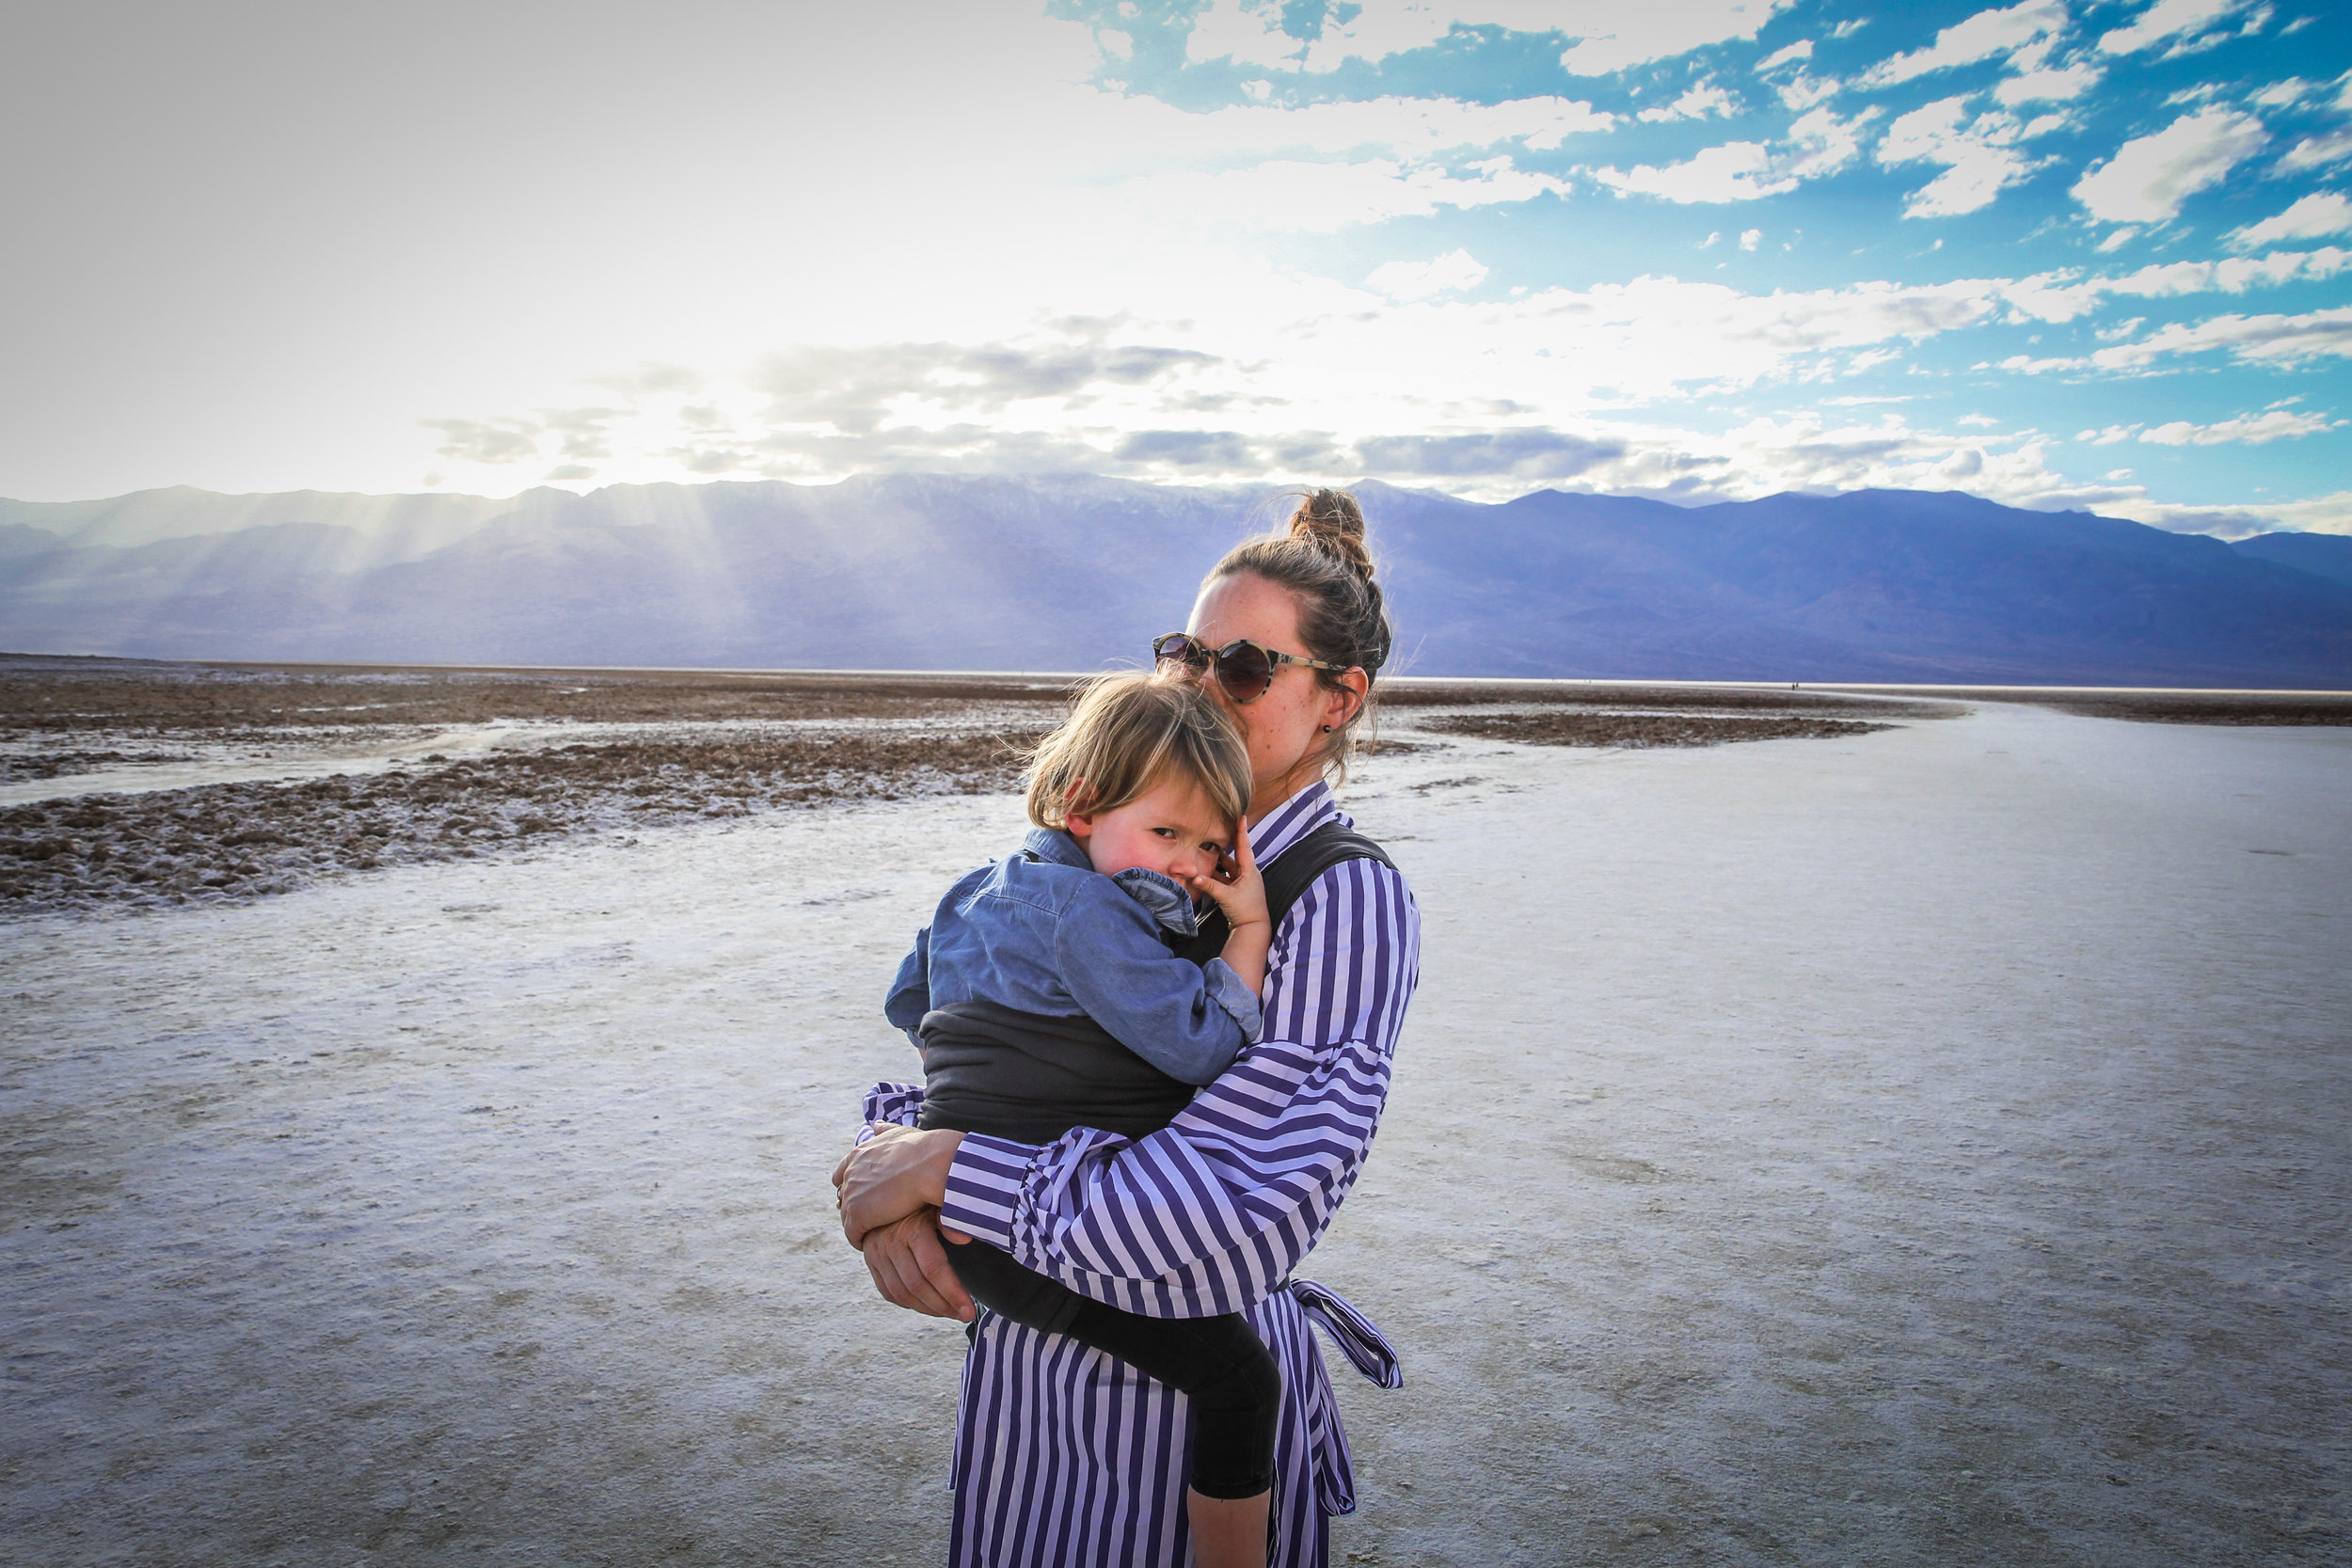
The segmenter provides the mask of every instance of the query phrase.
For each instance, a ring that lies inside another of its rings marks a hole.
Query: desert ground
[[[1362,1506],[1334,1527],[1336,1560],[1390,1564],[2332,1564],[2346,1560],[2347,1263],[2352,1263],[2352,698],[2276,694],[1933,692],[1405,683],[1345,800],[1411,878],[1426,921],[1422,980],[1366,1176],[1303,1273],[1353,1299],[1399,1347],[1406,1386],[1377,1391],[1331,1355]],[[912,1053],[878,1018],[881,988],[946,880],[1015,841],[1017,746],[1050,722],[1066,683],[1036,678],[230,669],[16,659],[0,668],[0,1318],[8,1356],[0,1532],[28,1563],[809,1563],[939,1561],[960,1330],[882,1304],[835,1228],[825,1178],[871,1081],[913,1075]]]

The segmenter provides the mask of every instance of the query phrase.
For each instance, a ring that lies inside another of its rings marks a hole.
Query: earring
[[[1332,732],[1333,726],[1329,724],[1326,724],[1321,727],[1322,733],[1327,734]]]

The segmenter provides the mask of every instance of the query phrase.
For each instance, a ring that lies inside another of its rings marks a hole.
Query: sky
[[[2352,14],[2309,0],[1865,5],[1793,0],[969,0],[850,4],[119,5],[28,0],[1,59],[0,496],[67,500],[158,486],[508,495],[532,486],[762,478],[820,483],[867,471],[1093,472],[1183,483],[1381,481],[1494,500],[1548,486],[1703,502],[1791,490],[1950,489],[2233,536],[2268,529],[2352,530]]]

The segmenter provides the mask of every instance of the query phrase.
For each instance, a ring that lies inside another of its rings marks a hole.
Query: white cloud
[[[1774,70],[1785,64],[1809,59],[1815,51],[1812,40],[1803,40],[1787,46],[1759,62],[1755,69],[1759,75]]]
[[[1100,323],[1066,323],[1023,340],[965,344],[883,343],[787,350],[737,375],[707,373],[695,392],[650,388],[622,409],[562,410],[524,419],[439,422],[453,446],[499,431],[477,455],[504,466],[485,472],[541,472],[548,433],[593,422],[615,451],[597,471],[607,481],[733,474],[811,480],[864,470],[1027,471],[1054,467],[1188,481],[1283,479],[1346,471],[1438,482],[1455,493],[1503,499],[1537,482],[1690,501],[1861,487],[1959,488],[2020,506],[2084,506],[2184,528],[2219,526],[2148,500],[2140,486],[2077,483],[2049,468],[2041,436],[1991,435],[1986,416],[1966,416],[1958,435],[1914,428],[1891,412],[1878,421],[1836,424],[1814,416],[1756,419],[1720,434],[1599,417],[1592,388],[1607,385],[1619,404],[1885,360],[1901,344],[1998,319],[2000,279],[1918,289],[1882,283],[1800,294],[1753,294],[1712,284],[1644,277],[1632,283],[1471,303],[1438,299],[1365,309],[1365,294],[1344,291],[1299,315],[1300,297],[1259,321],[1174,341]],[[2335,427],[2323,418],[2274,409],[2181,431],[2124,427],[2121,440],[2268,441]],[[1467,279],[1478,263],[1449,255],[1411,266]],[[2252,530],[2257,509],[2233,509],[2225,526]],[[1394,365],[1428,368],[1400,387]]]
[[[2021,316],[2062,325],[2095,310],[2107,297],[2174,297],[2205,293],[2239,293],[2253,288],[2330,278],[2352,269],[2352,253],[2333,246],[2311,251],[2280,251],[2262,257],[2155,264],[2120,277],[2079,279],[2072,273],[2042,274],[1993,285]]]
[[[1679,203],[1714,203],[1758,198],[1795,190],[1802,182],[1836,172],[1859,156],[1861,130],[1875,115],[1874,108],[1845,121],[1824,107],[1800,117],[1791,124],[1787,141],[1777,147],[1756,142],[1734,142],[1705,149],[1684,163],[1662,166],[1641,165],[1627,172],[1609,166],[1581,171],[1621,195],[1650,195]]]
[[[2345,421],[2332,420],[2321,414],[2275,409],[2257,415],[2248,414],[2205,425],[2179,420],[2140,431],[2137,439],[2143,443],[2171,446],[2238,444],[2263,444],[2283,438],[2297,438],[2340,428]]]
[[[1594,0],[1368,0],[1345,21],[1325,20],[1315,38],[1302,41],[1284,33],[1281,0],[1216,0],[1196,18],[1187,46],[1191,59],[1225,58],[1275,70],[1330,71],[1352,57],[1374,62],[1440,41],[1455,24],[1498,26],[1516,32],[1562,34],[1575,41],[1563,53],[1562,65],[1573,74],[1599,75],[1733,39],[1753,39],[1759,26],[1793,0],[1675,0],[1675,4],[1635,8]]]
[[[1997,366],[1979,365],[1976,369],[1996,368],[2019,373],[2037,375],[2051,372],[2083,368],[2086,362],[2080,359],[2059,356],[2037,358],[2023,355],[2013,355],[1998,362]]]
[[[1739,238],[1739,246],[1742,252],[1753,252],[1757,248],[1762,237],[1762,230],[1751,229],[1741,232]]]
[[[2109,222],[2164,222],[2175,217],[2185,198],[2221,181],[2235,165],[2251,156],[2268,140],[2267,134],[2253,117],[2219,109],[2181,118],[2164,131],[2128,141],[2104,165],[2082,177],[2072,192],[2095,217]]]
[[[1738,112],[1740,106],[1737,99],[1711,80],[1696,83],[1672,103],[1640,111],[1636,118],[1645,122],[1661,122],[1714,116],[1727,118]]]
[[[2326,496],[2288,502],[2233,507],[2194,506],[2140,501],[2118,510],[2120,515],[2177,531],[2206,532],[2227,539],[2242,538],[2255,533],[2279,531],[2341,534],[2352,534],[2352,491],[2341,491]]]
[[[2185,43],[2248,8],[2248,0],[2156,0],[2132,24],[2105,33],[2098,40],[2098,47],[2106,53],[2118,55],[2137,53],[2171,39]]]
[[[2026,179],[2041,164],[2015,150],[2013,146],[2029,130],[2006,112],[1995,111],[1978,116],[1967,125],[1966,95],[1939,100],[1903,115],[1891,123],[1877,150],[1877,161],[1887,166],[1917,161],[1945,164],[1946,171],[1910,197],[1904,217],[1947,217],[1977,211],[1994,201],[2002,188]]]
[[[1488,276],[1488,269],[1461,248],[1423,262],[1391,261],[1375,270],[1366,279],[1367,286],[1400,300],[1417,300],[1474,288]]]
[[[1375,279],[1441,284],[1420,301],[1386,305],[1366,293],[1266,277],[1258,316],[1200,328],[1069,320],[1017,338],[966,342],[847,342],[786,348],[729,375],[708,372],[696,391],[660,390],[561,415],[435,422],[454,455],[499,473],[559,457],[548,441],[561,428],[590,422],[610,456],[598,473],[613,483],[729,473],[805,480],[895,468],[1018,470],[1043,467],[1200,479],[1347,468],[1353,451],[1313,432],[1394,433],[1387,451],[1456,473],[1581,473],[1606,445],[1558,434],[1594,410],[1800,375],[1832,374],[1890,349],[1994,318],[2001,303],[1983,283],[1913,288],[1885,283],[1804,293],[1756,293],[1666,277],[1487,300],[1442,298],[1481,270],[1473,258],[1444,256]],[[1627,483],[1664,489],[1681,482],[1667,451],[1684,438],[1671,433],[1608,471]]]
[[[1788,170],[1800,179],[1819,178],[1838,171],[1860,155],[1862,132],[1880,111],[1872,105],[1851,119],[1842,120],[1827,108],[1819,108],[1799,117],[1790,124],[1787,143]]]
[[[2321,191],[2306,195],[2283,212],[2272,217],[2232,231],[2227,238],[2232,246],[2243,249],[2261,245],[2352,233],[2352,203],[2339,193]]]
[[[2127,225],[2111,231],[2096,247],[2099,253],[2107,254],[2120,250],[2141,232],[2137,227]]]
[[[2323,84],[2299,78],[2289,78],[2274,84],[2251,95],[2249,103],[2267,107],[2286,107],[2323,89]]]
[[[1547,193],[1565,194],[1567,183],[1552,176],[1517,169],[1507,156],[1470,166],[1474,178],[1459,178],[1436,166],[1408,166],[1388,159],[1336,163],[1281,160],[1215,173],[1182,171],[1147,177],[1120,188],[1129,203],[1163,216],[1177,211],[1202,224],[1231,223],[1262,230],[1324,231],[1404,217],[1431,216],[1443,208],[1462,209],[1524,201]]]
[[[2352,132],[2337,132],[2319,136],[2304,138],[2280,159],[2276,167],[2279,174],[2294,173],[2340,162],[2352,156]]]
[[[1932,46],[1892,57],[1865,73],[1860,82],[1867,87],[1901,83],[1931,72],[2012,53],[2063,31],[2069,19],[2062,0],[2026,0],[2012,8],[1982,11],[1939,32]]]
[[[2145,496],[2141,488],[2079,485],[2047,467],[2045,443],[2015,437],[1956,436],[1912,427],[1891,410],[1877,423],[1831,424],[1815,415],[1754,420],[1723,434],[1614,422],[1557,431],[1483,432],[1430,440],[1377,443],[1380,456],[1422,466],[1388,467],[1396,479],[1438,478],[1450,492],[1501,500],[1524,491],[1527,481],[1502,468],[1521,452],[1540,462],[1556,451],[1568,459],[1572,483],[1555,487],[1622,494],[1645,494],[1690,505],[1787,492],[1827,494],[1867,487],[1960,489],[2010,504],[2046,508],[2130,504]],[[1530,462],[1518,470],[1531,476],[1538,469]],[[1473,474],[1464,460],[1486,466]]]
[[[1585,103],[1553,96],[1508,100],[1491,104],[1439,98],[1390,98],[1322,103],[1296,108],[1236,104],[1203,115],[1180,115],[1170,119],[1163,150],[1190,161],[1297,150],[1335,153],[1376,147],[1420,160],[1454,148],[1492,148],[1515,140],[1536,151],[1557,149],[1565,136],[1606,131],[1616,125],[1616,118]]]
[[[1741,141],[1708,147],[1683,163],[1662,166],[1638,165],[1627,172],[1609,166],[1589,170],[1594,178],[1622,196],[1635,194],[1655,196],[1678,203],[1714,203],[1753,199],[1796,189],[1800,182],[1787,172],[1764,143]]]
[[[2169,325],[2140,341],[2094,351],[2088,363],[2106,371],[2144,369],[2161,356],[2226,350],[2240,363],[2287,366],[2328,356],[2352,356],[2352,307],[2296,315],[2219,316],[2200,323]]]
[[[2061,68],[2045,68],[2006,79],[1994,87],[1994,97],[2006,106],[2014,107],[2026,103],[2071,101],[2099,83],[2102,73],[2090,64],[2076,63]]]
[[[1620,0],[1572,0],[1546,5],[1537,0],[1527,8],[1552,18],[1548,25],[1581,40],[1561,55],[1561,66],[1572,75],[1607,75],[1630,66],[1682,55],[1697,47],[1738,40],[1753,40],[1763,24],[1793,4],[1793,0],[1673,0],[1673,4],[1626,5]],[[1477,0],[1459,0],[1466,7]]]
[[[535,459],[539,454],[540,426],[536,420],[516,417],[488,422],[459,419],[420,420],[420,426],[439,432],[443,440],[436,449],[437,455],[466,463],[495,466]]]
[[[1120,198],[1212,224],[1232,223],[1270,230],[1322,230],[1471,207],[1520,201],[1566,188],[1558,179],[1517,169],[1507,154],[1450,169],[1435,162],[1441,154],[1517,143],[1535,151],[1556,149],[1566,136],[1611,128],[1617,120],[1581,102],[1548,96],[1481,104],[1455,100],[1388,98],[1291,108],[1240,104],[1196,116],[1147,100],[1126,105],[1135,123],[1120,146],[1121,170],[1158,169],[1106,181]]]
[[[1784,105],[1792,110],[1801,112],[1821,104],[1844,89],[1844,84],[1836,78],[1816,77],[1801,70],[1774,89]]]
[[[1994,201],[2001,189],[2028,178],[2038,164],[2006,149],[1984,144],[1966,144],[1957,149],[1947,170],[1910,196],[1903,214],[1904,217],[1932,217],[1957,215],[1978,211]]]

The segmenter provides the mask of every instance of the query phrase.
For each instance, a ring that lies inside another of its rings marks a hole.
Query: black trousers
[[[1280,1372],[1271,1354],[1244,1317],[1236,1313],[1191,1320],[1144,1317],[1095,1302],[1019,1264],[1000,1249],[975,1241],[967,1244],[946,1243],[945,1250],[960,1280],[973,1298],[1000,1316],[1040,1331],[1063,1334],[1122,1361],[1186,1396],[1195,1418],[1189,1485],[1208,1497],[1231,1499],[1256,1497],[1273,1486],[1275,1437],[1281,1394]]]

